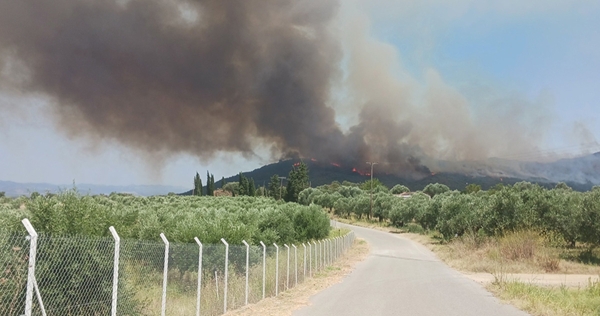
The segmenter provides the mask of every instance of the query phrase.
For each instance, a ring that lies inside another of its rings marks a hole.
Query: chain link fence
[[[11,234],[0,232],[0,315],[20,315],[23,313],[25,304],[25,290],[27,282],[28,264],[29,244],[26,234]]]
[[[218,315],[278,294],[303,282],[344,254],[354,241],[354,233],[334,238],[296,245],[248,245],[230,245],[224,240],[219,244],[203,244],[198,240],[192,244],[168,242],[167,236],[160,242],[137,240],[121,240],[112,228],[113,238],[65,237],[38,235],[34,232],[16,234],[0,233],[0,315],[14,316],[47,315]]]

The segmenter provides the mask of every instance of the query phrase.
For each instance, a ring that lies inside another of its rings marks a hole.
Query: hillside
[[[559,182],[564,182],[576,190],[581,191],[588,191],[595,185],[600,184],[600,153],[595,154],[578,158],[567,159],[549,163],[540,163],[505,161],[501,164],[490,160],[486,171],[481,168],[482,164],[471,167],[468,162],[460,164],[462,168],[455,168],[461,172],[446,172],[432,173],[421,179],[417,179],[402,177],[392,174],[378,173],[376,165],[374,171],[374,176],[389,187],[399,184],[405,185],[414,191],[423,189],[429,183],[439,183],[447,185],[452,189],[461,190],[468,184],[478,184],[484,189],[488,189],[498,184],[512,184],[522,181],[527,181],[537,183],[545,187],[552,187]],[[330,183],[336,181],[363,182],[371,178],[367,175],[361,175],[350,168],[321,163],[310,160],[302,160],[309,166],[309,174],[312,187]],[[247,177],[253,179],[257,187],[267,185],[271,176],[275,174],[286,177],[295,164],[301,161],[297,159],[289,159],[266,165],[255,170],[242,173]],[[226,182],[238,182],[238,175],[226,178]],[[518,165],[519,169],[508,167]],[[192,194],[190,190],[183,194]],[[215,185],[220,188],[220,181]],[[572,178],[580,181],[573,181]]]

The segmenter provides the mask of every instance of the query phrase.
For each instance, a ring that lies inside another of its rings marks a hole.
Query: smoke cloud
[[[532,150],[531,144],[539,140],[550,119],[544,116],[531,116],[519,96],[485,101],[491,114],[473,113],[465,97],[447,85],[434,69],[426,71],[426,84],[420,84],[403,69],[394,48],[369,37],[369,20],[358,14],[340,29],[333,27],[339,14],[340,2],[335,0],[247,0],[243,1],[213,0],[57,0],[53,1],[1,1],[0,6],[0,84],[27,93],[44,95],[50,100],[58,127],[68,135],[92,140],[114,140],[148,155],[155,161],[185,152],[207,161],[220,152],[237,152],[253,157],[256,145],[267,145],[279,157],[300,156],[366,168],[364,161],[377,161],[389,172],[420,176],[431,172],[422,161],[429,159],[480,159],[508,150]],[[332,89],[345,86],[344,104],[335,104]],[[525,117],[508,129],[500,120],[515,117]],[[335,120],[347,115],[354,124],[343,128]],[[535,131],[524,127],[532,122],[538,122]],[[498,102],[509,105],[499,110]]]
[[[326,106],[330,80],[334,78],[341,51],[326,26],[338,7],[336,1],[148,1],[134,0],[122,2],[100,1],[61,0],[49,2],[1,2],[0,7],[0,44],[4,66],[3,84],[18,84],[21,91],[43,93],[51,99],[59,121],[58,126],[68,133],[94,138],[112,138],[132,147],[154,154],[187,152],[209,160],[218,150],[251,154],[255,142],[270,142],[280,152],[301,152],[307,156],[330,147],[332,138],[342,136],[334,121],[334,111]],[[26,77],[15,82],[14,77]],[[25,67],[14,67],[17,62]]]

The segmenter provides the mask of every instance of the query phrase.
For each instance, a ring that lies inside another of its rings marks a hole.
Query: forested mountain
[[[577,158],[565,159],[547,163],[514,161],[508,160],[491,159],[481,162],[437,162],[444,169],[456,171],[452,172],[432,172],[419,178],[404,177],[393,174],[378,171],[380,166],[374,165],[374,176],[390,188],[397,184],[405,185],[414,191],[423,189],[427,184],[434,183],[445,184],[452,189],[462,190],[467,184],[475,184],[480,185],[484,191],[497,184],[513,184],[520,181],[527,181],[539,184],[548,188],[554,187],[559,182],[564,182],[574,189],[580,191],[587,191],[595,185],[600,185],[600,153]],[[266,186],[269,182],[270,177],[276,174],[286,178],[291,169],[301,161],[308,165],[309,170],[310,184],[313,187],[337,181],[341,182],[346,181],[357,183],[370,179],[370,175],[364,171],[356,171],[355,167],[341,166],[334,163],[324,163],[307,159],[289,159],[266,165],[252,171],[242,173],[245,177],[253,179],[257,187]],[[225,178],[226,182],[238,182],[238,175]],[[366,170],[370,167],[365,164],[362,170]],[[219,180],[215,187],[220,188],[221,184]]]

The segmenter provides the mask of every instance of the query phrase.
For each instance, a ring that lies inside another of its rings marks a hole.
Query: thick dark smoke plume
[[[91,140],[112,139],[155,157],[167,157],[172,154],[189,153],[206,160],[218,152],[240,152],[251,156],[257,144],[270,145],[276,155],[297,155],[346,164],[363,164],[368,160],[393,161],[394,171],[409,173],[427,172],[413,153],[419,152],[416,148],[395,141],[410,132],[411,124],[400,124],[389,118],[384,108],[363,112],[359,123],[344,134],[336,123],[334,110],[328,105],[332,82],[340,77],[341,46],[330,26],[340,4],[334,0],[246,0],[242,1],[208,0],[189,1],[179,0],[76,0],[30,1],[0,1],[0,60],[3,66],[1,83],[27,93],[41,94],[49,98],[58,119],[57,126],[70,135],[82,136]]]

